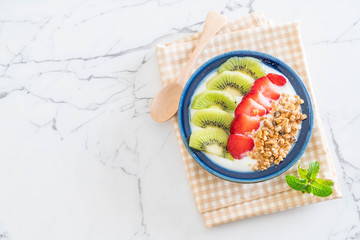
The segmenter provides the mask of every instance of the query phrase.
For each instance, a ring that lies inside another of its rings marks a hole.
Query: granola
[[[307,118],[306,114],[301,114],[301,106],[304,102],[297,94],[291,99],[289,94],[284,94],[283,92],[278,102],[273,102],[271,112],[265,116],[261,117],[263,124],[257,132],[253,132],[253,135],[255,146],[251,152],[247,154],[254,159],[257,159],[257,163],[252,167],[255,172],[259,170],[263,171],[270,167],[273,164],[277,165],[285,159],[292,146],[297,140],[298,133],[301,126],[301,121]]]

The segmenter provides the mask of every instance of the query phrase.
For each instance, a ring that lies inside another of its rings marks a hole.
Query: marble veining
[[[358,59],[360,51],[360,5],[358,1],[300,1],[230,0],[208,1],[172,0],[120,1],[78,0],[56,1],[33,0],[29,1],[1,1],[0,6],[0,168],[0,240],[43,239],[216,239],[220,237],[230,239],[258,239],[266,237],[285,239],[291,236],[295,239],[360,239],[360,166],[356,149],[360,146],[360,110],[358,90],[360,86]],[[342,200],[330,201],[206,229],[198,212],[188,183],[171,123],[156,123],[149,116],[149,106],[152,98],[161,86],[155,51],[156,44],[168,42],[201,30],[206,14],[211,8],[221,12],[231,20],[256,11],[262,11],[274,22],[299,20],[316,98],[344,196]],[[284,232],[278,235],[279,224]],[[264,231],[257,231],[260,225]]]

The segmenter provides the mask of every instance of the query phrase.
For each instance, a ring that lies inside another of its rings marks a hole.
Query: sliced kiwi
[[[235,96],[239,96],[244,95],[249,92],[254,82],[254,79],[248,75],[245,74],[241,72],[235,71],[223,71],[215,76],[207,82],[206,88],[210,90],[222,90],[228,92],[233,95]]]
[[[208,128],[204,129],[201,129],[196,131],[191,134],[189,142],[189,146],[194,149],[202,151],[219,156],[224,157],[227,152],[227,144],[228,134],[224,131],[222,129],[216,128]]]
[[[228,93],[223,91],[217,90],[208,90],[210,91],[205,91],[194,97],[193,102],[191,107],[198,110],[210,108],[217,108],[225,111],[232,112],[236,107],[236,101],[235,97]]]
[[[193,116],[191,120],[191,122],[197,126],[204,128],[211,127],[217,127],[222,129],[226,131],[229,131],[233,119],[233,115],[226,112],[218,109],[211,108],[209,109],[205,109],[197,111],[196,112]]]
[[[232,161],[235,160],[233,156],[228,152],[226,152],[224,157],[227,159],[232,160]]]
[[[255,80],[262,77],[266,75],[262,65],[261,61],[255,58],[249,57],[233,57],[231,58],[230,58],[225,62],[218,68],[218,73],[221,73],[225,71],[238,71],[246,74],[250,76]]]

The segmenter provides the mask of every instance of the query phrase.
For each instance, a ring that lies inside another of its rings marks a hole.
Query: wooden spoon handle
[[[177,79],[177,83],[183,86],[193,66],[204,48],[212,37],[224,26],[226,22],[226,18],[225,16],[220,14],[213,10],[208,14],[204,24],[203,31],[199,40],[193,52],[184,69],[182,70]]]

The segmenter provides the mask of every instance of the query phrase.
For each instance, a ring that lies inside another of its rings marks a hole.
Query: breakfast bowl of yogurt
[[[243,183],[253,183],[269,180],[283,173],[296,163],[304,152],[311,137],[313,126],[313,109],[309,93],[299,76],[286,64],[277,58],[265,53],[247,50],[240,50],[225,53],[212,58],[196,70],[187,83],[180,98],[178,116],[180,133],[185,146],[196,162],[207,171],[216,176],[229,181]]]

